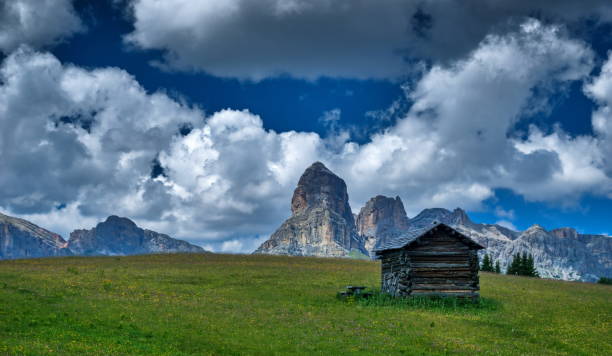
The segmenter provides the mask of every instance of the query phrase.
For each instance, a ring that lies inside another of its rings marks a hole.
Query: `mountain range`
[[[496,224],[482,224],[473,222],[463,209],[448,210],[439,208],[426,209],[412,218],[408,218],[401,199],[378,195],[369,200],[357,215],[353,214],[350,206],[346,183],[320,162],[316,162],[305,170],[298,182],[291,201],[291,216],[253,253],[304,256],[372,258],[377,246],[398,239],[414,230],[421,230],[436,223],[443,223],[452,227],[486,247],[480,254],[488,253],[494,261],[499,261],[503,272],[507,269],[514,254],[525,253],[533,255],[535,266],[542,277],[569,280],[595,281],[601,277],[612,277],[612,237],[600,235],[580,234],[575,229],[566,227],[548,231],[538,224],[523,231],[515,231]],[[0,214],[0,259],[6,259],[82,255],[122,255],[183,252],[194,253],[207,252],[200,247],[150,230],[143,229],[127,218],[112,216],[88,230],[82,229],[73,231],[67,241],[60,236],[25,220]]]
[[[569,280],[594,281],[603,276],[612,277],[612,236],[580,234],[574,228],[561,228],[548,231],[537,224],[524,231],[515,231],[496,224],[481,224],[473,222],[460,207],[452,211],[440,208],[426,209],[409,220],[400,197],[391,198],[379,195],[369,200],[356,216],[351,214],[345,182],[318,161],[304,171],[292,198],[292,215],[254,253],[309,256],[350,257],[369,255],[383,242],[388,242],[412,231],[426,228],[437,222],[451,226],[486,247],[480,254],[488,253],[494,261],[499,261],[502,271],[506,270],[515,253],[533,254],[536,268],[542,277]]]
[[[153,231],[140,228],[131,220],[115,216],[109,216],[106,220],[90,230],[76,230],[70,234],[70,238],[67,242],[60,236],[25,220],[0,214],[0,259],[11,259],[79,255],[125,255],[159,253],[197,253],[206,252],[201,247]]]

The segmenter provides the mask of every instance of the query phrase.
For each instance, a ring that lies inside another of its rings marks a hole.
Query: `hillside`
[[[256,255],[178,254],[123,257],[70,257],[46,259],[0,261],[0,355],[115,355],[298,354],[381,354],[438,355],[453,353],[564,355],[612,355],[612,287],[594,284],[535,279],[481,273],[481,291],[485,308],[448,308],[385,306],[368,306],[336,300],[334,294],[346,284],[379,285],[379,266],[377,262],[356,260]]]

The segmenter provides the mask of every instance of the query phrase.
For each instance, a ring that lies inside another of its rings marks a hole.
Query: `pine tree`
[[[484,255],[482,266],[481,269],[483,271],[489,272],[493,272],[494,271],[493,267],[492,262],[489,255],[487,254]]]
[[[511,263],[507,270],[507,274],[512,275],[517,275],[533,277],[540,277],[535,267],[533,255],[525,253],[518,253],[514,255]],[[497,264],[495,268],[497,269]]]
[[[534,259],[532,254],[529,254],[528,259],[527,257],[526,275],[532,277],[539,277],[539,272],[538,274],[536,267],[535,269]]]
[[[499,261],[496,261],[495,266],[495,273],[499,274],[501,273],[501,269]]]
[[[521,258],[519,253],[518,253],[513,256],[513,259],[510,265],[507,270],[506,274],[511,275],[519,275],[521,268]]]
[[[506,272],[506,274],[510,275],[514,274],[515,259],[513,258],[509,265],[508,266]]]
[[[528,276],[529,276],[530,272],[529,269],[529,265],[528,256],[526,252],[523,252],[523,253],[520,259],[519,275]]]

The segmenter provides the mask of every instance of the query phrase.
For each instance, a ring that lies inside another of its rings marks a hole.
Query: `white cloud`
[[[147,93],[127,72],[114,68],[90,70],[62,64],[52,55],[22,49],[7,57],[0,70],[0,208],[66,233],[75,228],[90,226],[111,213],[131,217],[140,225],[222,251],[246,251],[269,234],[289,215],[290,196],[302,171],[315,160],[321,160],[347,181],[354,211],[375,194],[401,195],[410,216],[429,206],[475,209],[498,188],[509,188],[531,200],[562,201],[588,193],[609,195],[611,185],[603,148],[611,142],[602,132],[595,136],[570,137],[559,129],[547,134],[533,127],[527,138],[511,137],[512,127],[539,102],[533,93],[586,79],[593,66],[593,55],[585,43],[568,38],[561,29],[531,20],[507,35],[490,35],[469,56],[450,65],[434,65],[408,93],[414,104],[395,126],[372,136],[368,144],[345,142],[332,144],[315,133],[264,130],[262,119],[248,111],[224,110],[205,117],[202,111],[161,93]],[[606,108],[606,70],[585,89]],[[151,166],[157,158],[165,173],[151,179]],[[180,135],[178,130],[187,123],[193,128],[187,135]]]
[[[288,213],[291,192],[305,165],[318,159],[322,140],[316,133],[278,132],[264,130],[260,117],[245,111],[224,110],[206,118],[198,108],[189,107],[161,93],[148,93],[126,72],[113,68],[90,70],[62,64],[52,55],[21,49],[9,56],[0,69],[0,168],[0,206],[5,210],[57,228],[65,235],[73,228],[88,227],[76,225],[114,214],[131,217],[144,226],[176,236],[200,241],[262,235]],[[154,159],[161,163],[166,176],[150,178]],[[187,123],[194,128],[183,137],[178,130]],[[64,221],[49,224],[51,218]]]
[[[404,196],[408,211],[413,214],[422,208],[437,205],[452,207],[478,208],[481,201],[491,196],[493,188],[510,188],[523,194],[529,199],[555,200],[594,189],[599,175],[591,180],[568,176],[582,174],[566,172],[564,179],[558,176],[568,170],[573,153],[563,149],[580,150],[594,158],[600,154],[581,139],[568,142],[569,148],[547,146],[524,149],[532,142],[539,142],[534,135],[533,140],[523,141],[510,136],[514,126],[526,112],[533,112],[535,88],[552,88],[562,86],[572,81],[585,79],[593,66],[593,54],[585,43],[567,38],[559,27],[545,26],[533,19],[524,23],[518,31],[501,36],[489,35],[470,56],[449,66],[436,65],[428,71],[409,94],[414,103],[406,116],[391,129],[372,137],[371,142],[361,147],[354,147],[337,164],[343,167],[351,187],[357,191],[356,201],[363,202],[369,193],[368,187],[377,186],[380,193],[391,195],[400,192]],[[600,170],[596,163],[581,166],[588,169],[589,174]],[[542,185],[549,187],[547,191],[539,190]]]
[[[78,210],[85,216],[102,216],[116,210],[138,216],[154,215],[156,200],[165,198],[163,194],[146,196],[154,190],[156,183],[149,180],[152,162],[161,149],[167,148],[182,123],[196,124],[204,120],[200,110],[185,107],[161,93],[147,94],[133,78],[123,71],[111,68],[89,71],[73,66],[63,66],[54,56],[22,49],[15,52],[5,60],[0,70],[0,148],[0,166],[3,173],[0,177],[0,204],[18,214],[46,213],[59,206],[78,202]],[[137,202],[150,199],[149,206],[139,206]],[[75,213],[69,209],[61,209],[67,216]]]
[[[505,218],[510,220],[514,220],[515,218],[515,211],[512,209],[506,210],[499,206],[495,208],[495,215],[500,218]]]
[[[600,146],[602,142],[595,137],[587,136],[581,136],[573,138],[558,129],[549,135],[544,135],[539,129],[532,127],[528,140],[516,142],[516,148],[526,154],[532,154],[541,151],[552,153],[559,159],[559,167],[546,179],[533,182],[527,185],[515,184],[513,187],[515,191],[534,200],[547,201],[554,200],[554,196],[563,201],[575,202],[582,194],[589,192],[605,196],[612,196],[612,179],[605,174],[604,156]]]
[[[54,44],[83,29],[83,26],[72,5],[72,0],[0,0],[0,52],[9,53],[21,45],[27,45],[38,48]]]
[[[501,220],[494,223],[496,224],[514,231],[519,231],[519,230],[512,222],[505,220]]]
[[[217,76],[256,80],[284,75],[313,80],[321,76],[364,79],[368,78],[387,79],[405,76],[417,65],[407,63],[406,58],[428,58],[437,61],[453,60],[467,56],[491,31],[506,32],[525,17],[535,14],[552,21],[571,22],[586,18],[612,21],[612,4],[607,0],[548,0],[540,1],[522,0],[502,2],[493,0],[465,1],[459,0],[437,1],[432,0],[416,1],[392,0],[373,1],[359,0],[261,0],[255,2],[245,0],[203,1],[173,0],[133,0],[130,7],[134,22],[134,31],[125,37],[127,42],[141,49],[160,49],[166,54],[160,66],[183,70],[201,70]]]
[[[595,132],[599,138],[599,142],[604,153],[604,163],[608,176],[612,176],[612,141],[612,51],[608,53],[608,59],[603,65],[601,71],[598,76],[585,86],[584,90],[586,94],[596,101],[599,105],[598,109],[593,113],[592,120],[592,125]]]
[[[222,242],[219,246],[210,245],[210,250],[214,252],[235,253],[250,253],[259,247],[262,243],[268,239],[268,236],[263,236],[261,237],[253,238],[233,239]]]

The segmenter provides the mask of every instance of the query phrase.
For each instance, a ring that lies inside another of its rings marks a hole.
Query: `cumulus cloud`
[[[493,0],[465,1],[460,0],[440,1],[429,0],[417,1],[391,0],[376,1],[356,0],[263,0],[255,2],[246,0],[204,1],[171,0],[162,2],[154,0],[133,0],[130,7],[134,22],[134,31],[126,36],[126,41],[137,48],[162,50],[165,54],[163,63],[157,63],[164,67],[181,70],[201,70],[217,76],[256,80],[283,75],[309,79],[328,77],[389,79],[407,75],[414,66],[414,58],[427,58],[436,61],[454,60],[468,55],[490,32],[504,33],[526,17],[536,14],[550,21],[574,22],[587,17],[601,21],[612,21],[612,4],[606,0],[590,0],[577,2],[572,0],[556,0],[534,1],[526,0],[502,2]]]
[[[404,199],[408,210],[414,214],[413,206],[419,208],[433,205],[475,207],[483,200],[491,196],[493,189],[505,187],[519,192],[532,200],[553,200],[593,190],[598,186],[609,184],[601,173],[602,168],[596,158],[600,156],[596,146],[589,147],[588,138],[571,139],[562,137],[562,132],[547,136],[534,130],[528,140],[512,137],[513,127],[526,113],[534,111],[534,102],[540,110],[542,102],[533,99],[537,88],[555,88],[573,81],[585,79],[593,67],[593,54],[585,43],[568,38],[559,27],[542,25],[539,21],[529,20],[521,25],[519,30],[505,35],[489,35],[470,56],[451,65],[435,65],[421,78],[409,94],[413,104],[407,115],[389,130],[373,136],[371,142],[360,147],[348,145],[346,155],[338,164],[344,165],[347,175],[359,192],[367,192],[367,187],[386,182],[381,188],[387,195],[399,191],[409,198]],[[580,153],[589,155],[593,160],[575,167],[572,158]],[[556,145],[536,146],[548,140],[554,141],[555,136],[565,141]],[[582,172],[572,172],[572,168],[589,169]],[[358,201],[363,201],[367,197],[358,195]],[[566,152],[566,148],[581,152]],[[591,178],[577,178],[580,174]]]
[[[606,172],[608,176],[612,176],[612,141],[612,52],[609,52],[607,61],[603,65],[601,71],[598,76],[585,86],[585,93],[589,96],[594,99],[599,106],[597,110],[593,113],[592,120],[592,125],[595,132],[599,138],[602,145],[602,148],[605,153],[603,158],[605,167],[607,167]]]
[[[0,52],[9,53],[23,44],[38,48],[54,44],[83,29],[83,26],[73,7],[72,0],[0,0]]]
[[[147,227],[195,241],[259,236],[288,214],[291,190],[307,162],[312,162],[320,156],[321,138],[315,133],[277,132],[264,130],[261,118],[246,111],[223,110],[206,118],[201,110],[178,101],[161,92],[147,93],[127,72],[114,68],[87,70],[70,65],[63,65],[52,55],[22,48],[7,57],[0,70],[0,168],[0,206],[7,211],[43,223],[56,222],[49,225],[65,235],[80,223],[90,223],[111,214],[128,216]],[[164,174],[151,177],[153,162],[159,162]],[[187,134],[183,127],[193,128]],[[244,241],[240,246],[251,246]]]
[[[610,141],[607,133],[610,76],[607,63],[598,78],[587,79],[593,67],[593,54],[585,43],[570,38],[563,30],[531,19],[509,34],[487,36],[470,55],[449,65],[433,65],[407,93],[413,104],[393,127],[373,135],[366,144],[320,137],[317,133],[266,131],[261,118],[247,111],[223,110],[206,117],[202,111],[162,92],[148,93],[127,73],[115,68],[89,70],[62,64],[51,55],[22,49],[9,56],[0,68],[0,208],[66,233],[77,227],[89,227],[109,214],[130,216],[140,225],[222,251],[248,251],[267,236],[289,215],[290,196],[302,171],[315,160],[321,160],[346,181],[354,210],[375,194],[401,195],[410,216],[429,206],[478,208],[482,201],[493,196],[495,188],[508,188],[532,200],[561,201],[589,193],[609,196],[612,185],[605,153]],[[543,132],[534,126],[525,138],[513,136],[513,127],[528,112],[543,109],[539,94],[571,82],[587,80],[585,90],[601,105],[593,119],[597,135],[572,137],[558,128],[552,132]],[[153,165],[158,172],[152,176]]]

